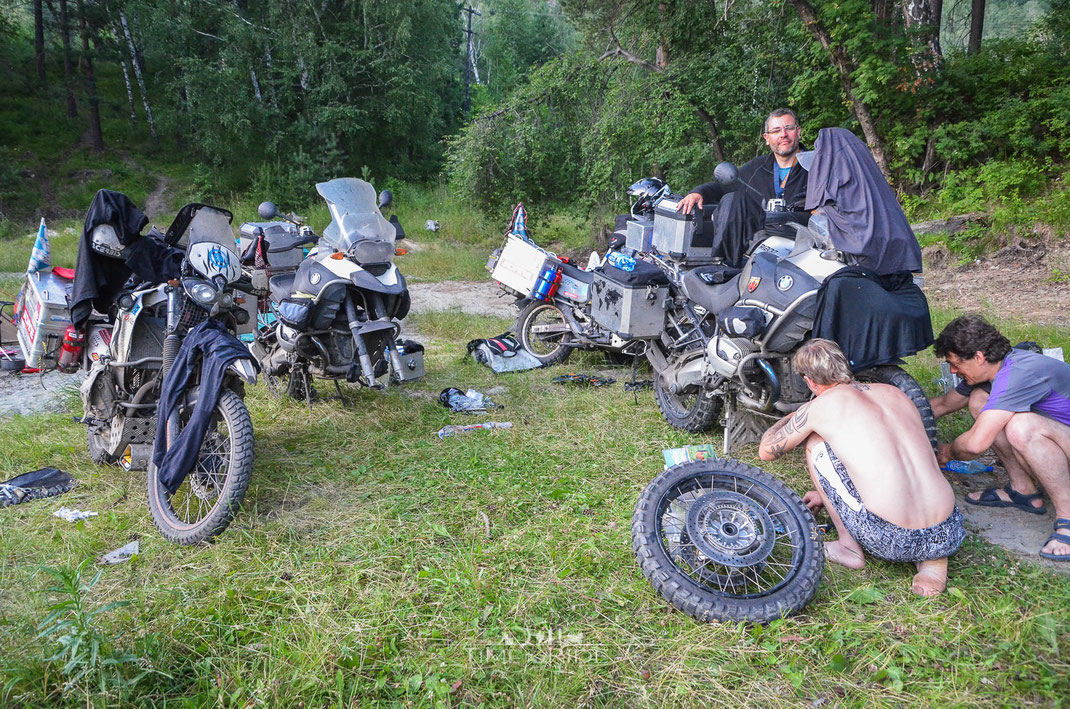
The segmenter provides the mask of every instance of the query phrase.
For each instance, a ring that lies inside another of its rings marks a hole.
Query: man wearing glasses
[[[762,135],[771,152],[754,158],[739,169],[740,180],[754,189],[755,193],[745,187],[733,193],[731,197],[724,197],[731,189],[715,181],[698,186],[683,198],[676,210],[689,215],[694,208],[702,209],[704,205],[722,202],[715,229],[721,244],[721,254],[729,265],[738,266],[754,232],[764,226],[764,219],[769,200],[783,200],[782,204],[789,210],[802,210],[805,199],[808,173],[799,163],[801,129],[796,114],[788,108],[778,108],[770,113],[765,120]],[[764,204],[757,204],[759,194]]]

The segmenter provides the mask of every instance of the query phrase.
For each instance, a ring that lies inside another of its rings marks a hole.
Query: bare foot
[[[913,579],[912,590],[917,595],[928,597],[937,596],[945,590],[947,575],[947,557],[939,559],[916,562],[917,573]]]
[[[840,540],[825,543],[825,555],[831,561],[852,569],[862,569],[865,565],[865,559],[863,553],[857,548],[847,546]]]

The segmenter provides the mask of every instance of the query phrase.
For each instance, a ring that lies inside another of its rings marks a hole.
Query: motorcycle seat
[[[296,272],[291,272],[272,276],[269,280],[269,286],[271,298],[276,303],[280,302],[291,294],[294,290],[294,283],[296,276]]]
[[[740,273],[722,283],[708,283],[701,276],[698,270],[692,270],[684,275],[684,285],[691,300],[704,308],[707,312],[715,314],[735,304],[740,296]]]
[[[593,272],[589,271],[586,271],[568,263],[562,263],[562,273],[563,275],[575,280],[590,285],[593,281]]]

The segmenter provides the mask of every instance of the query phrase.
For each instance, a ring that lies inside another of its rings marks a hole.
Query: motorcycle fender
[[[255,384],[257,381],[257,367],[251,359],[237,359],[228,366],[228,370],[232,372],[249,384]]]
[[[103,363],[96,361],[92,365],[87,375],[81,384],[79,388],[80,397],[83,404],[83,411],[88,415],[90,404],[90,396],[97,379],[104,373],[107,368]]]
[[[392,285],[387,285],[365,270],[358,267],[351,275],[351,280],[355,287],[368,291],[380,293],[386,295],[398,295],[407,290],[407,285],[403,277],[398,274],[397,282]]]

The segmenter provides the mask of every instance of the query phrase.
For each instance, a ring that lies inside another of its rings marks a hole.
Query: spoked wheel
[[[704,391],[698,387],[676,394],[672,393],[663,382],[661,377],[655,374],[654,379],[655,396],[661,413],[668,423],[676,429],[691,433],[697,433],[709,430],[716,423],[721,407],[721,400],[717,397],[707,397]]]
[[[240,397],[232,391],[226,389],[221,395],[192,470],[173,494],[169,493],[158,479],[156,466],[150,463],[147,478],[149,507],[153,521],[163,536],[170,541],[182,544],[194,544],[206,541],[226,529],[239,508],[250,482],[253,466],[253,431],[249,414]],[[188,422],[185,416],[180,425],[184,429]]]
[[[527,351],[546,366],[561,363],[568,359],[573,349],[569,344],[572,335],[570,326],[559,308],[551,303],[533,301],[526,306],[517,317],[515,327],[520,345]]]
[[[732,460],[686,462],[668,469],[649,484],[638,500],[632,520],[633,548],[644,575],[670,604],[699,621],[741,621],[766,622],[797,612],[814,597],[823,573],[824,553],[813,517],[800,498],[780,481],[756,467]]]

